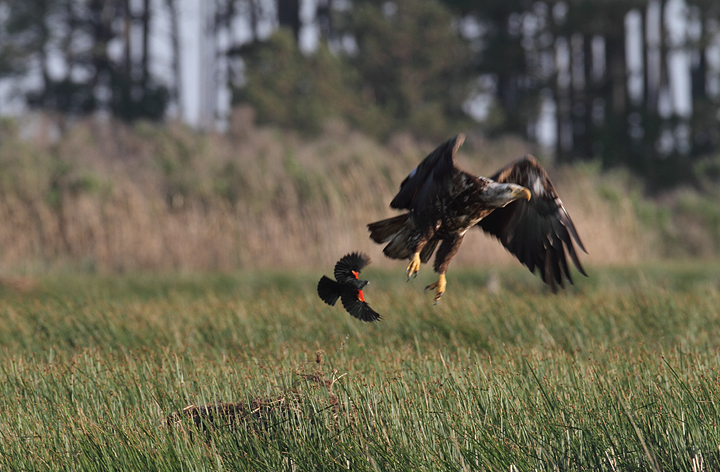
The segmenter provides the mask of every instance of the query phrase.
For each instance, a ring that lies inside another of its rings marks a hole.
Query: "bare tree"
[[[171,99],[175,104],[178,118],[184,115],[184,109],[181,97],[181,92],[183,83],[182,72],[180,35],[179,14],[177,0],[165,0],[170,17],[170,39],[172,54],[172,58],[173,84],[170,90]]]
[[[150,75],[149,70],[149,36],[151,29],[151,11],[150,0],[143,0],[143,9],[140,17],[142,33],[142,46],[141,69],[141,82],[143,87],[148,84]]]
[[[299,39],[300,25],[300,4],[299,0],[277,0],[277,4],[278,20],[280,27],[287,27],[292,31],[296,41]]]

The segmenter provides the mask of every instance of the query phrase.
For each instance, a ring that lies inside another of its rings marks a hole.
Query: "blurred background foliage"
[[[125,267],[237,267],[261,261],[238,247],[254,236],[261,242],[281,238],[282,222],[292,220],[298,239],[334,234],[342,245],[356,240],[336,228],[344,214],[357,225],[379,216],[404,173],[438,142],[461,131],[469,135],[466,159],[479,161],[471,170],[485,174],[522,152],[536,153],[568,183],[586,182],[587,188],[568,191],[596,228],[615,218],[627,240],[660,257],[717,257],[720,239],[720,2],[705,0],[393,0],[318,0],[310,5],[298,0],[216,0],[202,4],[206,22],[201,37],[206,75],[202,130],[192,130],[173,119],[183,116],[182,27],[182,0],[0,0],[0,79],[16,87],[18,100],[42,118],[5,118],[0,124],[0,191],[6,198],[5,215],[11,220],[26,211],[28,237],[14,239],[2,255],[10,268],[26,255],[48,261],[60,254],[82,254],[90,246],[98,248],[90,265],[121,270]],[[169,230],[189,226],[200,228],[191,237],[200,248],[212,243],[235,254],[229,258],[214,253],[208,262],[184,262],[181,248],[167,256]],[[127,264],[127,252],[139,243],[111,241],[122,234],[103,227],[117,223],[147,234],[146,254]],[[271,265],[315,260],[298,245]],[[243,228],[208,222],[252,217],[258,233],[252,237]],[[161,75],[152,64],[161,37],[171,72]],[[648,256],[644,251],[627,249],[602,260],[615,261]],[[362,208],[348,210],[359,193],[375,187],[373,198],[358,198]],[[225,114],[216,104],[223,93],[230,105]],[[124,211],[146,216],[123,220]],[[312,31],[316,41],[302,41]],[[159,224],[166,217],[176,222]]]
[[[490,136],[514,134],[543,147],[543,153],[562,163],[599,159],[605,168],[624,166],[644,179],[652,193],[682,185],[707,186],[708,175],[702,175],[708,161],[717,158],[720,147],[720,3],[707,0],[492,0],[480,2],[464,0],[317,0],[308,6],[298,0],[215,0],[199,10],[209,16],[201,40],[209,58],[202,64],[211,76],[205,88],[229,88],[232,104],[250,104],[256,109],[258,122],[317,136],[327,118],[340,118],[382,142],[399,132],[408,132],[419,138],[437,142],[459,131],[475,127]],[[0,77],[33,77],[34,85],[23,90],[28,107],[74,115],[104,112],[127,121],[139,119],[161,120],[181,108],[182,10],[188,6],[180,0],[161,1],[6,0],[0,4]],[[151,66],[152,50],[163,33],[173,77],[159,77]],[[211,89],[204,105],[217,115],[217,96]],[[313,31],[317,40],[301,49],[301,35]]]

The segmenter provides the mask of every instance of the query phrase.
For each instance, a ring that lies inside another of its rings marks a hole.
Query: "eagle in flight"
[[[489,178],[470,174],[458,168],[454,163],[455,154],[465,138],[463,133],[445,142],[428,155],[402,182],[399,191],[390,204],[392,208],[409,211],[401,215],[369,224],[370,238],[378,244],[388,243],[383,250],[386,256],[395,259],[410,259],[405,275],[409,278],[417,275],[421,263],[426,263],[437,248],[434,269],[439,275],[438,281],[425,288],[436,290],[435,303],[439,302],[446,288],[446,273],[450,262],[457,252],[467,231],[475,226],[495,237],[523,264],[533,273],[537,269],[542,280],[555,292],[557,285],[564,286],[564,279],[572,280],[566,257],[567,253],[580,273],[587,276],[580,263],[573,242],[586,252],[572,221],[545,171],[534,156],[527,155],[505,166]]]

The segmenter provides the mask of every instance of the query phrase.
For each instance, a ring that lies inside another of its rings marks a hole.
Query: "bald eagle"
[[[467,231],[476,226],[496,238],[523,264],[533,273],[537,269],[542,280],[555,292],[557,285],[564,286],[564,279],[573,283],[566,258],[567,253],[580,273],[587,276],[578,258],[573,241],[587,254],[572,221],[545,171],[534,156],[527,155],[505,166],[489,178],[469,174],[456,166],[454,160],[458,148],[464,141],[464,135],[460,134],[442,144],[425,158],[402,182],[399,191],[390,204],[392,208],[409,211],[401,215],[369,224],[370,238],[378,244],[388,243],[383,250],[386,256],[395,259],[410,259],[405,275],[409,278],[418,274],[421,262],[426,264],[437,247],[434,269],[439,275],[438,281],[425,288],[436,290],[435,303],[439,301],[446,289],[446,273],[450,262],[457,252]]]

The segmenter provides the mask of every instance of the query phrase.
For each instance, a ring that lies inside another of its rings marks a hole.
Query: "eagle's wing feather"
[[[464,141],[464,135],[459,134],[440,145],[421,162],[401,183],[399,191],[390,204],[391,208],[412,210],[417,218],[424,218],[428,216],[427,212],[432,211],[431,198],[446,189],[455,169],[454,164],[454,157],[458,148]]]
[[[512,183],[524,186],[530,190],[532,197],[529,201],[517,200],[504,207],[495,210],[478,224],[484,231],[498,238],[505,247],[533,272],[537,268],[543,281],[554,290],[557,282],[562,288],[565,278],[572,283],[569,267],[566,258],[567,253],[580,273],[586,275],[577,255],[573,242],[586,252],[572,221],[545,171],[534,157],[528,155],[500,169],[490,178],[500,183]]]

